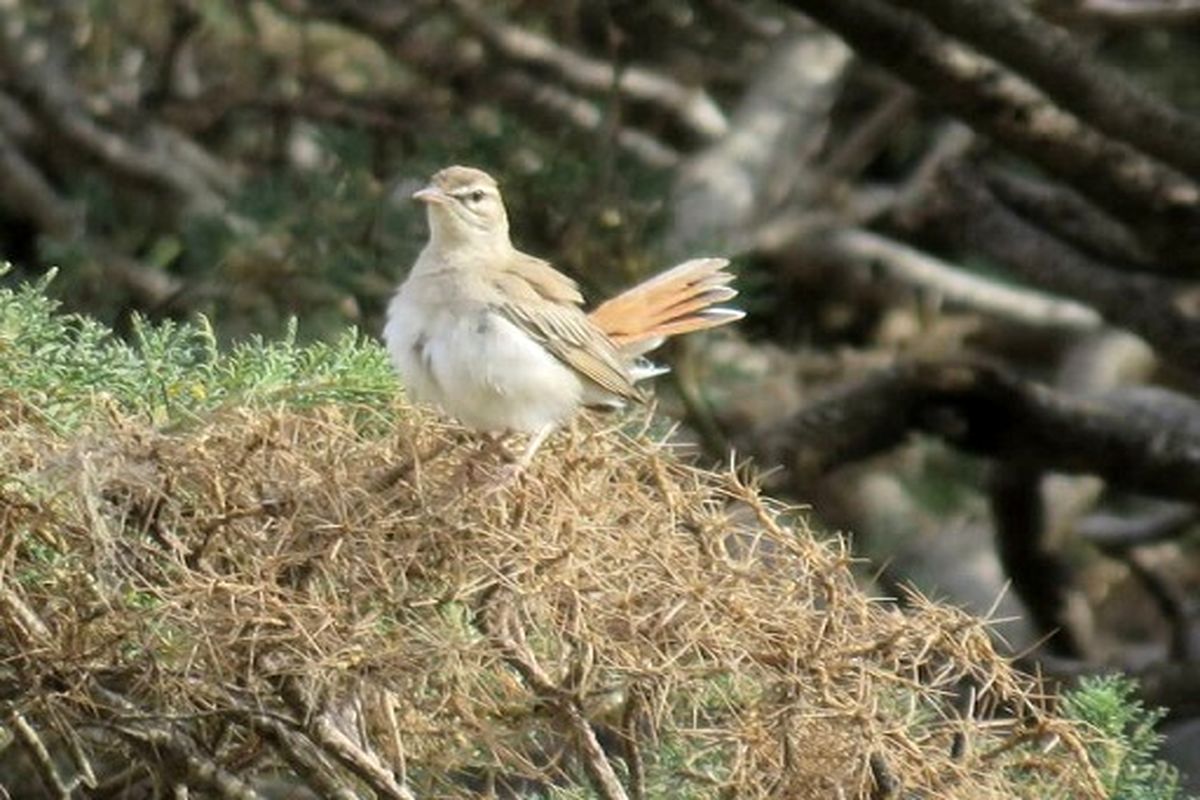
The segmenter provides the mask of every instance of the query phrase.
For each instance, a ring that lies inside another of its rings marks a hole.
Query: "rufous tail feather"
[[[687,261],[635,286],[600,305],[590,313],[591,320],[625,352],[637,355],[652,349],[668,336],[716,327],[741,319],[745,314],[740,310],[716,306],[735,297],[738,292],[728,285],[735,277],[723,269],[730,263],[724,258],[703,258]]]

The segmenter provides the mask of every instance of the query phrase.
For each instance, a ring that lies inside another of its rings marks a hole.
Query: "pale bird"
[[[669,336],[723,325],[742,318],[742,311],[716,306],[736,296],[725,258],[699,258],[678,265],[584,313],[578,284],[545,261],[517,250],[510,241],[508,218],[496,180],[480,169],[455,165],[441,170],[412,197],[426,204],[430,237],[390,304],[384,336],[390,355],[410,396],[417,402],[434,405],[466,426],[489,432],[524,432],[533,435],[517,465],[525,467],[546,437],[585,406],[610,406],[643,399],[634,382],[660,371],[642,357]]]

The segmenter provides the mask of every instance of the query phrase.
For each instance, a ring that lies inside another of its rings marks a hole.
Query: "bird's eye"
[[[483,200],[485,193],[481,190],[475,190],[470,193],[469,198],[470,202],[477,203]]]

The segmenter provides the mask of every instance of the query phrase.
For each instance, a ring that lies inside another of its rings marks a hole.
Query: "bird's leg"
[[[533,435],[522,454],[516,462],[519,467],[523,468],[528,467],[539,448],[557,427],[555,423],[548,423]]]
[[[529,466],[540,447],[558,426],[552,423],[546,425],[534,433],[521,455],[516,460],[502,466],[491,484],[489,491],[494,491],[508,484],[523,472]]]

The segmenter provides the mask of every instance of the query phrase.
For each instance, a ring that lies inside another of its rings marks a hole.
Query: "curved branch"
[[[1007,285],[973,274],[899,242],[866,230],[849,228],[832,231],[821,238],[820,244],[829,249],[831,255],[855,263],[875,266],[895,280],[937,293],[951,303],[1023,325],[1070,331],[1096,330],[1102,323],[1100,316],[1088,306],[1026,289]]]
[[[1081,620],[1079,610],[1088,607],[1082,600],[1070,560],[1055,543],[1042,495],[1042,474],[1035,465],[1023,463],[1002,464],[992,473],[989,489],[989,502],[992,514],[996,551],[1005,575],[1023,604],[1049,652],[1066,657],[1084,657],[1093,651],[1091,615]]]
[[[1167,418],[1147,408],[1143,414],[1132,413],[1127,401],[1116,406],[1060,392],[1026,380],[998,366],[970,363],[910,363],[881,371],[833,393],[757,435],[758,450],[775,463],[782,463],[807,474],[818,474],[893,448],[913,432],[929,432],[967,451],[1004,460],[1038,463],[1045,470],[1099,475],[1115,486],[1148,494],[1194,502],[1200,495],[1200,429],[1195,418]]]
[[[895,0],[896,4],[919,11],[939,27],[1011,67],[1032,81],[1059,105],[1086,120],[1092,126],[1200,179],[1200,121],[1156,100],[1130,82],[1125,75],[1092,57],[1069,32],[1037,16],[1026,3],[1009,0]]]

